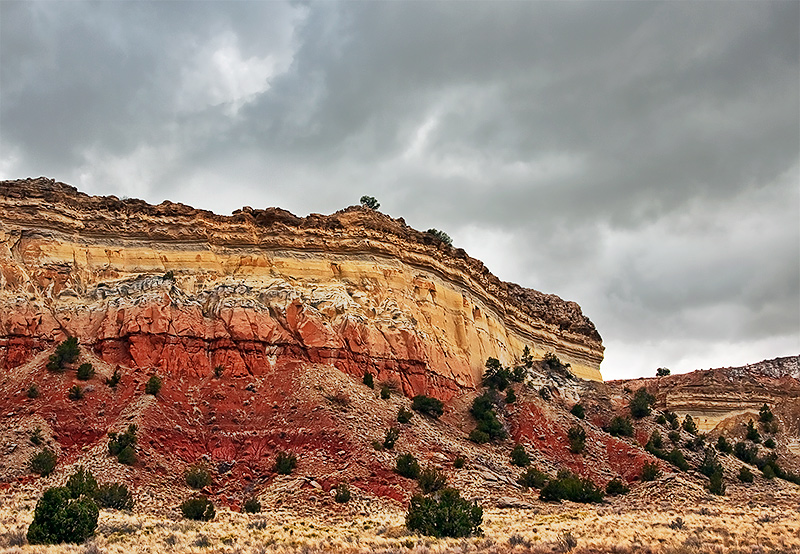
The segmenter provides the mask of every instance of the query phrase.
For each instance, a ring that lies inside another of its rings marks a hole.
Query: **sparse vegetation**
[[[530,465],[530,458],[522,444],[518,444],[511,450],[511,463],[519,467],[526,467]]]
[[[223,375],[225,370],[224,366],[220,364],[221,365],[216,365],[213,369],[213,374],[216,379],[220,379]]]
[[[204,463],[196,463],[185,470],[184,477],[185,483],[190,487],[194,489],[199,490],[204,488],[211,484],[212,480],[211,475]]]
[[[200,497],[189,499],[185,501],[180,505],[180,509],[184,517],[188,519],[203,521],[209,521],[215,517],[215,509],[213,503],[203,496]]]
[[[453,240],[446,232],[433,228],[426,230],[427,234],[434,237],[448,246],[452,246]]]
[[[423,395],[417,395],[412,400],[412,409],[421,413],[437,419],[444,413],[444,403],[437,399]]]
[[[362,381],[364,385],[365,385],[372,389],[374,388],[374,379],[373,375],[369,372],[365,371]]]
[[[413,495],[406,517],[406,526],[409,530],[436,537],[466,537],[480,532],[480,528],[483,518],[483,509],[475,502],[470,502],[462,498],[457,490],[452,488],[445,488],[433,496]]]
[[[547,474],[533,467],[529,467],[519,476],[518,481],[523,487],[541,489],[546,485],[550,478]]]
[[[262,509],[262,506],[259,500],[255,497],[250,497],[243,503],[242,508],[242,513],[246,513],[251,514],[260,513]]]
[[[738,474],[738,478],[740,482],[745,483],[752,483],[754,480],[754,476],[750,469],[746,466],[742,466]]]
[[[740,441],[734,445],[734,455],[743,462],[750,464],[755,465],[758,460],[758,447],[754,445],[749,445],[744,442]]]
[[[420,474],[420,467],[418,462],[414,456],[410,453],[406,453],[398,456],[396,459],[396,466],[395,471],[400,475],[412,479],[417,479]]]
[[[121,374],[118,367],[117,367],[110,378],[106,378],[105,382],[107,386],[113,389],[116,389],[116,387],[119,383],[121,379]]]
[[[78,385],[73,385],[68,392],[68,398],[73,401],[77,401],[83,399],[84,395],[83,389]]]
[[[133,496],[125,484],[117,483],[107,483],[99,486],[94,499],[100,508],[122,510],[133,510],[134,502]]]
[[[682,425],[683,430],[693,435],[697,435],[698,429],[691,415],[687,414],[684,419]]]
[[[630,488],[623,483],[619,478],[615,478],[607,483],[606,488],[606,494],[610,496],[616,496],[626,494],[630,491]]]
[[[568,431],[568,438],[570,445],[570,451],[575,454],[580,454],[585,450],[586,438],[586,431],[579,425],[571,427]]]
[[[773,438],[769,436],[763,443],[763,445],[767,448],[771,449],[775,449],[776,448],[776,444]]]
[[[603,491],[596,486],[590,479],[582,479],[573,473],[567,470],[560,470],[556,478],[549,481],[540,492],[540,499],[544,501],[554,501],[569,500],[575,502],[588,503],[601,502],[603,498]]]
[[[453,463],[453,467],[456,469],[462,469],[465,465],[465,458],[462,456],[458,456],[454,459]]]
[[[654,481],[661,475],[661,471],[656,463],[649,462],[645,462],[642,468],[641,481]]]
[[[380,204],[375,197],[366,195],[365,195],[360,198],[360,204],[364,207],[374,210],[379,210]]]
[[[495,440],[502,440],[508,435],[497,417],[494,409],[495,405],[495,391],[489,390],[480,396],[476,397],[472,405],[470,412],[477,422],[477,427],[470,435],[470,440],[477,443],[483,443]]]
[[[273,470],[277,473],[283,475],[290,475],[295,468],[297,463],[297,458],[294,453],[279,451],[276,457],[276,461]]]
[[[755,427],[753,420],[752,419],[747,423],[746,439],[755,443],[760,443],[762,439],[759,432]]]
[[[337,485],[335,492],[334,498],[337,503],[346,503],[350,501],[351,497],[351,494],[348,483],[342,482]]]
[[[401,407],[398,412],[397,417],[397,421],[402,424],[409,423],[413,415],[412,411],[408,410],[404,407]]]
[[[580,419],[585,419],[585,411],[584,407],[581,403],[577,403],[571,408],[570,413]]]
[[[383,443],[383,447],[387,449],[393,449],[396,442],[399,437],[399,430],[395,427],[391,427],[385,430],[385,437]]]
[[[389,386],[385,384],[381,387],[380,393],[380,397],[384,400],[388,400],[391,396],[391,390]]]
[[[78,341],[76,337],[69,337],[57,346],[54,354],[50,355],[46,366],[48,370],[55,372],[61,372],[65,370],[65,365],[73,363],[77,360],[79,353]]]
[[[29,461],[29,465],[32,472],[44,477],[50,475],[53,471],[57,463],[57,457],[55,453],[48,449],[44,449],[31,457]]]
[[[162,381],[160,377],[154,374],[150,377],[145,386],[145,393],[149,395],[157,396],[162,388]]]
[[[630,403],[630,408],[631,414],[634,418],[639,419],[643,418],[651,414],[651,410],[650,406],[655,402],[655,397],[649,394],[646,389],[643,387],[636,391]]]
[[[95,370],[91,363],[86,362],[82,364],[78,367],[77,374],[77,379],[85,381],[89,380],[93,378],[95,374]]]
[[[40,426],[37,426],[29,435],[29,439],[32,444],[36,446],[41,445],[44,441],[43,432]]]
[[[627,417],[615,416],[610,423],[607,431],[613,436],[633,436],[634,430],[631,421]]]
[[[424,494],[429,494],[442,489],[446,486],[447,482],[446,476],[443,473],[432,467],[427,467],[421,471],[417,480],[420,488]]]
[[[136,435],[138,430],[137,425],[130,424],[125,432],[119,434],[112,432],[109,433],[109,441],[108,448],[110,454],[116,456],[119,462],[128,465],[134,465],[137,460],[135,451],[135,447],[137,439]]]
[[[40,392],[38,387],[36,384],[32,384],[27,390],[27,397],[31,399],[35,399],[39,397],[40,396]]]

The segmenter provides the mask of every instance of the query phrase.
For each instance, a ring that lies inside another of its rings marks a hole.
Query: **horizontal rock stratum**
[[[526,344],[538,359],[553,351],[578,377],[601,381],[602,341],[595,328],[576,303],[498,280],[482,263],[397,219],[367,208],[351,207],[328,216],[313,214],[302,219],[276,207],[263,210],[244,208],[227,217],[167,201],[155,206],[140,200],[89,196],[68,185],[44,178],[0,182],[0,368],[17,367],[70,334],[107,362],[162,371],[178,378],[206,375],[219,364],[232,375],[262,375],[284,360],[297,359],[329,364],[355,376],[369,369],[379,380],[399,380],[406,394],[429,394],[445,399],[479,384],[486,358],[492,355],[507,364],[516,362]]]

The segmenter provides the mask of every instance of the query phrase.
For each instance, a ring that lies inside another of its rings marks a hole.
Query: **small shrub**
[[[77,470],[69,477],[65,486],[71,498],[79,498],[82,496],[89,498],[94,498],[98,490],[98,485],[96,480],[90,471],[85,470],[81,465]]]
[[[32,472],[36,473],[44,477],[50,475],[55,468],[57,461],[57,457],[55,453],[48,449],[44,449],[31,457],[29,461],[29,465]]]
[[[577,403],[571,408],[570,413],[580,419],[585,419],[585,411],[584,407],[581,403]]]
[[[483,509],[475,502],[470,502],[462,498],[457,490],[452,488],[444,488],[435,497],[418,495],[412,497],[406,517],[406,526],[409,530],[436,537],[465,537],[480,533],[480,527],[483,517]]]
[[[374,380],[373,376],[370,372],[366,371],[363,376],[362,382],[367,386],[372,389],[374,388]]]
[[[386,429],[385,436],[383,444],[384,448],[389,449],[393,449],[396,442],[399,437],[399,431],[396,427],[391,427]]]
[[[512,377],[511,371],[507,368],[502,366],[498,359],[490,356],[485,363],[486,370],[482,381],[484,386],[501,391],[505,390],[509,383]]]
[[[417,395],[412,400],[412,409],[419,412],[437,419],[443,414],[444,408],[444,403],[437,399],[423,395]]]
[[[539,395],[543,400],[548,401],[550,400],[552,395],[550,391],[546,386],[542,386],[539,391]]]
[[[126,510],[132,510],[134,505],[133,497],[126,484],[116,483],[107,483],[99,486],[95,496],[95,500],[99,507],[107,509]]]
[[[577,545],[577,539],[568,531],[563,531],[559,536],[557,543],[557,550],[564,553],[571,552]]]
[[[723,477],[722,469],[720,466],[719,470],[714,472],[709,478],[708,491],[715,495],[724,496],[726,488]]]
[[[676,445],[680,443],[681,437],[680,433],[677,431],[673,430],[668,433],[668,437],[672,444]]]
[[[375,197],[366,195],[365,195],[360,198],[360,204],[365,207],[374,210],[379,210],[380,204]]]
[[[763,443],[765,447],[770,449],[774,449],[776,448],[776,444],[773,438],[769,437]]]
[[[640,419],[649,415],[652,412],[650,407],[655,401],[655,397],[649,394],[645,388],[639,388],[630,403],[630,407],[631,415],[635,418]]]
[[[525,366],[515,366],[512,371],[511,380],[517,383],[522,383],[525,379],[528,373],[528,372]]]
[[[699,434],[691,439],[686,441],[684,444],[685,447],[693,451],[698,451],[702,450],[705,445],[705,434]]]
[[[657,464],[650,462],[646,462],[642,468],[641,481],[654,481],[660,476],[661,472]]]
[[[475,429],[470,432],[468,439],[472,442],[479,444],[485,444],[491,440],[490,436],[486,433],[478,429]]]
[[[132,466],[136,464],[138,460],[135,449],[132,445],[128,445],[121,450],[117,456],[118,462],[125,465]]]
[[[739,440],[734,447],[734,455],[743,462],[750,464],[756,464],[758,460],[758,447],[754,445],[749,445]]]
[[[682,471],[687,471],[689,467],[688,463],[680,450],[673,448],[666,456],[666,460],[676,467]]]
[[[65,369],[65,365],[75,362],[78,358],[79,352],[78,342],[76,337],[69,337],[57,346],[54,354],[49,356],[49,360],[46,366],[48,370],[56,372],[61,372]]]
[[[460,469],[464,467],[465,463],[465,459],[463,456],[459,456],[454,459],[453,463],[453,467],[456,469]]]
[[[161,277],[162,281],[175,281],[174,271],[170,270],[166,272]]]
[[[519,467],[526,467],[530,465],[530,459],[522,444],[518,444],[512,449],[511,456],[511,463]]]
[[[242,509],[242,513],[246,513],[251,514],[260,513],[262,509],[262,506],[259,500],[255,497],[249,497],[243,504]]]
[[[570,451],[575,454],[580,454],[585,450],[586,434],[585,430],[581,426],[577,425],[572,427],[568,431],[568,438],[570,445]]]
[[[752,483],[754,480],[754,476],[750,469],[746,466],[742,466],[739,471],[738,478],[741,482],[746,483]]]
[[[296,467],[297,459],[295,454],[281,451],[277,455],[274,470],[277,474],[287,475],[291,474],[295,467]]]
[[[762,475],[765,479],[770,480],[771,480],[776,477],[776,473],[774,470],[772,465],[766,465],[760,470],[762,471]]]
[[[121,380],[121,374],[118,367],[113,371],[114,372],[110,378],[106,378],[105,384],[114,390]]]
[[[413,479],[417,479],[420,474],[420,467],[415,457],[410,453],[406,453],[398,456],[396,459],[396,467],[395,471],[401,476]]]
[[[145,393],[149,395],[157,396],[162,388],[162,382],[161,378],[156,375],[152,375],[147,382],[145,386]]]
[[[381,388],[380,395],[381,399],[386,400],[390,398],[391,396],[391,390],[389,386],[384,384]]]
[[[698,467],[698,471],[707,477],[711,477],[715,473],[722,472],[722,466],[718,460],[715,450],[711,448],[707,448],[705,451],[704,459]]]
[[[540,492],[540,499],[544,501],[555,501],[568,500],[576,502],[589,503],[602,501],[603,495],[603,491],[596,486],[590,479],[582,479],[570,471],[563,470],[558,473],[557,478],[549,481]]]
[[[669,376],[671,372],[669,368],[661,367],[663,368],[658,368],[656,371],[656,376],[659,377]]]
[[[83,389],[78,385],[74,385],[69,389],[68,394],[68,398],[73,401],[77,401],[83,399],[84,395]]]
[[[224,366],[220,364],[221,365],[216,365],[213,370],[214,377],[219,380],[223,375],[225,370]]]
[[[515,402],[516,402],[517,398],[513,388],[509,386],[507,390],[505,400],[506,404],[511,404]]]
[[[664,414],[666,420],[669,421],[672,430],[677,430],[679,427],[679,419],[676,413],[671,411],[666,411],[662,413]]]
[[[725,436],[721,435],[717,438],[716,449],[720,452],[727,454],[733,453],[733,445],[727,440]]]
[[[211,476],[205,465],[200,463],[198,463],[188,467],[184,474],[185,483],[190,487],[194,489],[199,490],[204,488],[211,484],[212,480]]]
[[[684,528],[685,524],[684,520],[680,517],[678,517],[667,525],[673,530],[680,530]]]
[[[634,430],[631,421],[626,417],[616,416],[612,419],[607,431],[613,436],[633,436]]]
[[[560,359],[553,353],[546,353],[543,360],[543,364],[546,369],[566,375],[571,376],[569,369],[571,364],[567,363],[562,363]]]
[[[404,407],[401,407],[398,412],[397,417],[397,421],[402,424],[409,423],[413,415],[412,411],[408,410]]]
[[[342,482],[337,485],[335,492],[334,498],[336,502],[341,504],[349,502],[351,498],[351,494],[348,483]]]
[[[759,421],[763,423],[768,423],[773,421],[774,415],[768,405],[764,403],[761,408],[759,412]]]
[[[452,238],[446,233],[435,228],[431,228],[426,231],[426,233],[434,237],[448,246],[452,246]]]
[[[447,482],[446,476],[435,468],[427,467],[421,471],[417,481],[423,494],[430,494],[442,489],[446,486]]]
[[[215,517],[215,511],[213,503],[203,496],[202,497],[189,499],[185,501],[180,505],[180,509],[184,517],[188,519],[203,521],[209,521]]]
[[[99,512],[97,506],[92,499],[87,497],[71,498],[68,490],[64,487],[48,488],[36,504],[33,521],[28,529],[27,540],[32,545],[41,544],[81,543],[94,534],[96,529]]]
[[[36,384],[32,384],[27,390],[27,397],[31,399],[34,399],[39,397],[40,396],[40,392],[38,387]]]
[[[666,418],[663,414],[659,414],[655,419],[655,422],[660,425],[664,426],[668,423]]]
[[[690,414],[687,414],[684,419],[682,426],[683,430],[693,435],[697,435],[698,431],[696,424]]]
[[[546,473],[542,472],[537,469],[529,466],[520,476],[518,479],[518,483],[527,488],[531,488],[542,489],[551,478]]]
[[[761,443],[761,438],[760,434],[756,428],[752,419],[748,421],[746,436],[746,440],[749,440],[755,443]]]
[[[40,426],[38,426],[30,433],[29,438],[30,442],[34,445],[37,446],[41,445],[44,441],[43,432]]]
[[[525,368],[529,369],[533,368],[534,360],[531,354],[530,348],[527,344],[523,349],[523,351],[521,356],[521,360]]]
[[[89,380],[95,375],[95,371],[91,363],[86,362],[82,364],[78,367],[77,374],[77,379],[85,381]]]
[[[620,479],[616,478],[607,483],[606,488],[606,494],[612,496],[622,495],[628,493],[630,489]]]
[[[645,448],[649,452],[653,453],[653,451],[663,449],[663,440],[661,435],[658,430],[654,430],[651,434],[648,442]]]

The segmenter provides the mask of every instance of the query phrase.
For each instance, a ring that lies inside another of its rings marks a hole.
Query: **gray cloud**
[[[419,228],[441,227],[501,277],[578,301],[597,324],[607,346],[606,376],[649,374],[663,364],[677,369],[741,363],[800,351],[800,30],[800,4],[793,2],[704,2],[352,3],[202,2],[71,3],[0,2],[0,177],[13,178],[45,174],[94,193],[138,196],[156,202],[166,198],[225,213],[242,205],[279,205],[297,213],[332,212],[366,194],[378,196],[386,211]]]

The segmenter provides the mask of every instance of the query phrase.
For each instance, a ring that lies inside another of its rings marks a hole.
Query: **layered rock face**
[[[172,376],[189,377],[207,375],[219,364],[234,376],[263,375],[290,358],[330,364],[355,376],[371,370],[380,379],[398,381],[406,394],[430,394],[446,399],[479,383],[486,357],[493,356],[508,364],[515,362],[527,344],[536,358],[553,351],[581,378],[599,380],[603,348],[599,334],[577,304],[498,280],[479,261],[382,213],[355,206],[328,216],[314,214],[302,219],[280,209],[255,210],[247,207],[227,217],[169,202],[154,206],[138,200],[88,196],[65,184],[41,178],[0,182],[0,368],[16,367],[71,334],[105,361],[135,368],[157,369]]]

